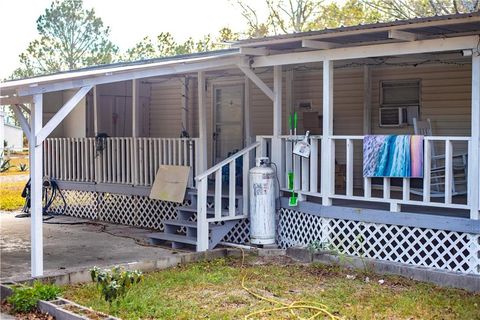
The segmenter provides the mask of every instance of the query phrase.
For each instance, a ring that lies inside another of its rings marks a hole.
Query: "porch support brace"
[[[12,105],[12,108],[16,117],[18,120],[26,136],[28,141],[30,141],[31,131],[28,122],[23,114],[20,109],[19,105]]]
[[[42,94],[36,94],[33,99],[34,105],[31,111],[31,115],[30,119],[31,123],[29,150],[30,156],[30,168],[31,190],[31,265],[31,273],[32,277],[38,277],[43,275],[43,256],[42,201],[42,169],[43,147],[43,139],[37,139],[42,130],[43,99]]]
[[[322,187],[321,191],[322,195],[322,204],[325,206],[331,206],[332,202],[331,195],[334,190],[335,164],[335,157],[334,142],[331,137],[333,134],[333,74],[334,70],[333,68],[334,62],[330,60],[325,60],[323,63],[323,124],[322,149],[321,183]]]
[[[268,85],[263,82],[249,67],[241,65],[238,65],[239,69],[253,82],[256,84],[259,89],[263,92],[273,101],[274,101],[274,91],[272,91]]]
[[[40,126],[41,130],[36,135],[36,144],[41,144],[61,122],[71,112],[90,90],[93,86],[90,85],[80,88],[77,92],[48,122],[42,129],[40,121]]]
[[[24,104],[19,104],[19,107],[23,110],[28,114],[29,114],[31,113],[30,108],[29,108]]]
[[[273,73],[274,83],[274,87],[273,94],[274,92],[273,109],[273,127],[272,148],[271,161],[276,165],[277,173],[278,178],[280,182],[280,187],[283,187],[284,183],[285,183],[282,156],[282,145],[280,136],[282,135],[282,70],[282,66],[278,65],[274,67]]]
[[[471,206],[470,218],[478,220],[479,218],[479,202],[480,192],[479,188],[480,180],[480,171],[479,167],[480,161],[480,56],[477,54],[472,54],[472,76],[471,101],[472,105],[471,116],[471,143],[468,162],[468,181],[469,193],[468,195]]]

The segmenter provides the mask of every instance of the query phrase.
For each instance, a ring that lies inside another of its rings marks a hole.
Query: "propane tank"
[[[270,163],[268,157],[261,157],[256,159],[256,166],[249,171],[250,177],[250,239],[252,244],[262,245],[275,243],[275,171],[270,167]]]

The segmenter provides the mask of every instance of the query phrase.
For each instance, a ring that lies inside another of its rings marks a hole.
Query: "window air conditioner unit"
[[[418,118],[419,114],[418,110],[418,106],[404,106],[400,107],[379,107],[379,127],[401,127],[409,125],[413,125],[413,118]]]

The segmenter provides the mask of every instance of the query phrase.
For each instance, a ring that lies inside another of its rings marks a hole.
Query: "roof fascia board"
[[[214,70],[227,67],[234,67],[241,61],[239,56],[235,57],[218,59],[212,59],[207,61],[187,63],[183,63],[176,65],[163,66],[155,68],[150,68],[143,70],[136,70],[118,73],[111,73],[101,76],[93,76],[88,78],[68,80],[34,86],[21,87],[17,89],[17,94],[20,96],[24,96],[49,92],[66,90],[91,85],[93,86],[102,84],[111,83],[157,76],[161,76],[193,72]]]
[[[267,67],[277,65],[293,64],[318,62],[328,60],[338,60],[355,59],[386,56],[392,56],[434,52],[438,52],[468,49],[475,48],[480,36],[465,36],[467,37],[447,38],[415,41],[364,46],[350,47],[345,47],[327,50],[321,50],[283,54],[273,55],[262,57],[256,57],[251,67]]]
[[[437,26],[440,27],[455,24],[459,24],[475,22],[480,22],[480,16],[473,16],[458,19],[442,20],[430,21],[399,25],[393,25],[382,27],[367,29],[361,29],[346,31],[340,31],[334,32],[331,28],[332,32],[321,34],[304,36],[281,38],[283,39],[272,39],[261,41],[248,42],[244,44],[240,43],[233,44],[232,48],[267,46],[271,45],[288,43],[291,42],[299,42],[303,40],[317,40],[329,38],[355,35],[360,34],[382,32],[387,32],[390,30],[400,30],[407,31],[413,28],[421,28],[433,26]]]

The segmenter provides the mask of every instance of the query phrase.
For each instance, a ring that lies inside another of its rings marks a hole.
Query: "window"
[[[420,94],[420,80],[398,80],[396,81],[381,81],[380,86],[380,98],[379,125],[382,127],[399,127],[413,124],[413,118],[419,118]]]
[[[381,81],[381,106],[419,106],[420,102],[420,80],[399,80],[395,81]]]

